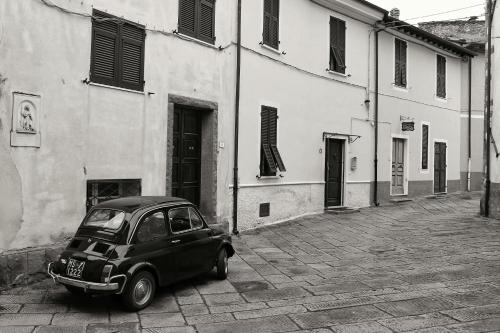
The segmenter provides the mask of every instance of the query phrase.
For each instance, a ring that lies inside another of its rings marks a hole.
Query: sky
[[[479,16],[484,14],[484,0],[368,0],[378,6],[390,11],[393,8],[399,8],[401,13],[400,19],[413,24],[420,22],[442,20],[461,19],[472,16]],[[439,13],[447,12],[452,10],[453,12],[437,15],[433,15]],[[462,9],[460,8],[470,7],[476,6],[472,8]],[[484,19],[484,17],[480,17],[480,19]]]

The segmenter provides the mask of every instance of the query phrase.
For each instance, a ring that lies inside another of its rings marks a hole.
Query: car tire
[[[141,271],[136,274],[132,278],[123,292],[122,299],[127,309],[134,311],[137,311],[145,308],[150,305],[154,297],[156,289],[156,282],[154,276],[150,272],[146,271]]]
[[[228,258],[226,250],[224,248],[220,250],[218,254],[216,267],[217,269],[217,278],[221,280],[223,280],[227,278],[228,272]]]
[[[87,295],[83,289],[81,288],[76,287],[72,286],[65,285],[65,288],[72,294],[78,296],[82,296]]]

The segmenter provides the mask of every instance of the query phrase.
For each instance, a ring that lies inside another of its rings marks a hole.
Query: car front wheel
[[[217,264],[217,277],[222,280],[226,279],[228,274],[228,258],[226,250],[224,249],[225,248],[221,249],[218,255]]]
[[[136,311],[144,308],[148,306],[153,300],[156,289],[156,284],[155,280],[153,276],[150,272],[145,271],[141,271],[134,276],[123,293],[122,297],[126,307],[131,310]]]

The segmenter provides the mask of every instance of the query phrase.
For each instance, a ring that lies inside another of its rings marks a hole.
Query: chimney
[[[400,16],[400,10],[397,8],[392,8],[390,12],[390,16],[394,18],[399,20]]]

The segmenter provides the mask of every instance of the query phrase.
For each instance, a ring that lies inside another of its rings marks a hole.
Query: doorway
[[[326,142],[325,175],[325,207],[342,206],[343,179],[344,159],[343,153],[344,147],[344,141],[336,139],[327,139]]]
[[[405,193],[405,140],[400,138],[393,138],[392,157],[392,164],[391,187],[391,195],[404,195]]]
[[[434,145],[434,193],[446,193],[447,189],[447,181],[446,177],[447,169],[447,163],[446,159],[447,151],[447,146],[445,142],[435,142]]]
[[[200,203],[201,173],[201,140],[202,136],[201,119],[201,112],[190,108],[176,105],[174,111],[173,134],[172,175],[172,195],[178,197],[186,199],[199,207]]]

